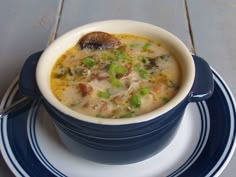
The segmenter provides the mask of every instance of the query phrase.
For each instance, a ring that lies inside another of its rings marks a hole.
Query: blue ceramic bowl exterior
[[[212,95],[214,88],[213,76],[209,65],[204,60],[197,56],[193,56],[196,70],[194,84],[188,96],[183,99],[177,106],[162,115],[148,121],[130,124],[120,125],[106,125],[87,122],[71,117],[63,113],[54,107],[42,96],[37,88],[37,85],[35,79],[35,69],[39,58],[41,54],[41,51],[29,57],[22,69],[19,82],[20,88],[25,95],[34,96],[40,96],[42,99],[45,107],[51,116],[59,135],[65,146],[75,153],[87,159],[102,163],[115,164],[124,164],[137,162],[148,158],[159,152],[167,146],[174,136],[185,110],[185,109],[189,102],[194,101],[201,101],[207,99]]]
[[[102,125],[85,122],[79,120],[75,120],[59,111],[54,108],[45,101],[45,106],[47,110],[51,115],[56,126],[58,134],[65,145],[73,152],[87,159],[102,163],[115,164],[124,164],[137,162],[148,158],[156,154],[169,144],[175,134],[183,114],[188,102],[186,98],[184,101],[171,111],[161,116],[145,122],[127,125]]]

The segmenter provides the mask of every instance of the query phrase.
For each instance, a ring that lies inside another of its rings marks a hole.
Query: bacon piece
[[[79,83],[78,87],[79,87],[81,95],[83,96],[81,97],[85,97],[87,94],[87,86],[85,84]]]
[[[99,110],[101,112],[107,111],[106,110],[108,109],[108,105],[107,102],[103,101],[101,102],[101,106]]]
[[[122,105],[123,104],[123,100],[121,96],[117,96],[113,98],[112,101],[114,103],[118,105]]]
[[[78,86],[80,91],[80,92],[82,96],[83,97],[84,97],[91,94],[93,90],[94,89],[90,86],[86,86],[85,84],[81,83],[80,82]]]
[[[93,91],[93,87],[92,86],[88,86],[87,88],[87,92],[90,96]]]
[[[91,74],[89,80],[90,78],[90,82],[91,81],[95,79],[99,80],[99,81],[108,79],[109,78],[109,74],[102,70],[103,71],[97,72],[96,71]]]
[[[153,87],[152,85],[152,89],[151,87],[152,91],[156,93],[160,93],[161,89],[162,89],[163,85],[162,83],[159,83],[155,84]]]
[[[87,101],[83,106],[84,108],[88,108],[89,107],[89,103]]]

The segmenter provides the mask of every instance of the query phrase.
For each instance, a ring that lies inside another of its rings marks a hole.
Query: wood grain
[[[43,0],[38,1],[34,0],[22,0],[20,1],[12,0],[1,2],[0,11],[0,65],[0,79],[1,83],[0,92],[0,100],[9,85],[19,72],[26,58],[31,54],[40,50],[45,49],[51,32],[56,20],[57,16],[58,7],[61,1],[59,0],[55,0],[51,1]]]
[[[236,19],[235,21],[236,13],[236,0],[223,0],[225,1],[217,0],[200,0],[196,1],[192,0],[187,0],[187,4],[189,12],[190,20],[191,25],[193,33],[193,37],[196,53],[201,56],[210,63],[210,64],[224,79],[230,87],[235,96],[236,94],[236,80],[234,76],[236,69],[236,47],[235,43],[236,39]]]
[[[191,41],[189,35],[188,24],[186,15],[185,6],[184,0],[177,1],[169,0],[128,0],[118,0],[120,1],[112,0],[98,0],[100,1],[92,0],[87,1],[83,0],[65,0],[64,3],[59,26],[57,36],[59,36],[68,31],[72,29],[81,25],[96,21],[116,19],[125,19],[141,21],[154,24],[159,26],[173,33],[178,37],[191,49],[192,47]]]
[[[23,0],[19,1],[15,0],[1,2],[0,11],[0,77],[1,84],[0,89],[0,100],[8,87],[13,80],[20,71],[22,65],[26,58],[31,54],[40,50],[44,50],[47,45],[48,39],[52,39],[55,35],[55,31],[57,28],[57,22],[59,18],[59,12],[62,0],[55,0],[51,1],[43,0],[38,1],[36,0]],[[12,177],[14,176],[5,163],[1,154],[0,155],[0,176],[8,177]]]

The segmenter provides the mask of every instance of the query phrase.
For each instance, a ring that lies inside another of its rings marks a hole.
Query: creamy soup
[[[87,115],[104,118],[126,118],[144,114],[154,110],[164,105],[174,97],[178,91],[181,81],[181,73],[179,65],[174,55],[167,50],[162,43],[138,36],[127,34],[114,34],[115,37],[118,38],[121,44],[118,48],[108,49],[90,49],[86,48],[82,49],[79,45],[76,45],[65,52],[56,62],[51,74],[51,89],[58,100],[68,107],[73,110]]]

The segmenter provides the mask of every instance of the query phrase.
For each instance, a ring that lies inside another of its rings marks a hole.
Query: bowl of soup
[[[61,140],[67,148],[71,150],[74,154],[99,163],[118,164],[132,163],[147,159],[164,149],[171,141],[177,131],[187,105],[191,102],[204,100],[210,97],[214,88],[212,74],[209,66],[202,58],[195,56],[193,57],[182,41],[169,32],[154,25],[136,21],[124,20],[108,20],[84,25],[70,31],[58,38],[44,51],[40,57],[34,58],[22,68],[26,70],[34,63],[36,69],[20,76],[20,79],[25,79],[30,75],[35,75],[36,79],[35,83],[39,90],[38,95],[43,101],[44,106],[49,113]]]

